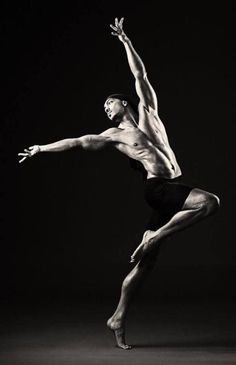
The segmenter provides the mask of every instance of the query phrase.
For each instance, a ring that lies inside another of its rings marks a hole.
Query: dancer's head
[[[115,122],[120,122],[124,116],[131,113],[134,115],[138,114],[137,113],[137,108],[135,104],[132,99],[128,96],[124,94],[113,94],[109,96],[108,96],[105,102],[104,107],[106,113],[109,119]]]

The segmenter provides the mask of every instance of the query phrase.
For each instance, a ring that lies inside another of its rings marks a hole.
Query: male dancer
[[[145,66],[133,47],[131,42],[123,30],[123,17],[119,22],[116,17],[114,25],[110,25],[113,30],[112,34],[118,38],[124,46],[130,69],[135,79],[136,92],[139,98],[138,112],[136,111],[128,97],[121,94],[114,94],[108,97],[103,106],[108,117],[117,127],[108,129],[99,135],[87,135],[77,138],[64,139],[47,145],[33,145],[18,155],[23,157],[20,162],[40,152],[57,152],[76,147],[97,151],[108,145],[112,145],[116,149],[135,161],[146,174],[145,191],[145,199],[153,209],[153,215],[143,235],[142,241],[131,257],[131,262],[138,263],[122,282],[121,296],[115,312],[107,322],[108,327],[114,332],[118,347],[125,349],[132,348],[125,343],[125,335],[124,326],[128,307],[134,291],[154,266],[160,245],[166,237],[189,226],[214,213],[219,206],[219,198],[214,194],[179,183],[179,179],[182,174],[174,153],[170,146],[164,125],[160,119],[158,113],[157,97],[147,77]]]

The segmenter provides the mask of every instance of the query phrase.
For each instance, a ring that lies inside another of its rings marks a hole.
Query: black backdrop
[[[221,199],[221,208],[217,215],[175,236],[165,245],[159,258],[157,269],[144,290],[161,295],[232,295],[235,278],[235,264],[234,165],[234,156],[235,40],[233,34],[235,12],[233,1],[222,6],[207,7],[199,2],[189,4],[153,1],[131,3],[102,1],[98,2],[51,4],[44,5],[40,2],[24,3],[13,8],[10,4],[2,9],[2,86],[3,92],[1,112],[1,199],[1,295],[39,295],[47,293],[76,294],[83,296],[102,293],[116,293],[124,276],[130,268],[129,257],[139,242],[150,211],[143,198],[143,183],[140,175],[130,169],[127,159],[116,151],[108,150],[95,153],[76,150],[55,154],[44,154],[18,165],[17,151],[34,144],[46,144],[60,139],[101,132],[111,125],[104,114],[103,105],[106,96],[114,92],[124,92],[135,96],[133,78],[129,70],[124,49],[118,40],[110,35],[109,24],[117,17],[125,16],[124,28],[145,63],[150,80],[158,94],[160,115],[166,126],[171,144],[182,168],[185,182],[217,194]]]

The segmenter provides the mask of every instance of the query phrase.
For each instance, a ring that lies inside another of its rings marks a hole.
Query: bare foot
[[[158,244],[157,243],[158,239],[157,234],[155,231],[148,230],[144,232],[143,238],[141,244],[139,245],[132,255],[130,261],[131,263],[140,261],[141,258],[155,247],[157,247]]]
[[[131,349],[131,346],[126,344],[125,341],[125,330],[124,328],[119,321],[115,321],[112,317],[107,321],[107,325],[110,330],[114,333],[116,341],[118,347],[126,350]]]

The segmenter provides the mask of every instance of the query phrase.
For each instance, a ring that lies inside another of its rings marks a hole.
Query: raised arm
[[[148,79],[146,70],[144,65],[140,57],[135,50],[130,40],[125,33],[123,29],[123,24],[124,18],[121,18],[120,22],[116,17],[115,21],[115,25],[110,25],[113,30],[112,35],[117,36],[124,46],[127,56],[130,69],[135,79],[135,83],[136,91],[141,103],[148,109],[150,105],[157,113],[157,97],[155,92]]]
[[[59,152],[68,150],[77,147],[87,150],[92,151],[97,151],[102,149],[109,145],[114,141],[112,137],[112,132],[113,128],[112,128],[98,135],[92,134],[83,136],[78,138],[74,138],[64,139],[50,144],[44,145],[37,145],[31,146],[27,149],[24,149],[24,153],[18,153],[18,156],[22,157],[18,163],[22,163],[26,159],[32,157],[40,152]]]

